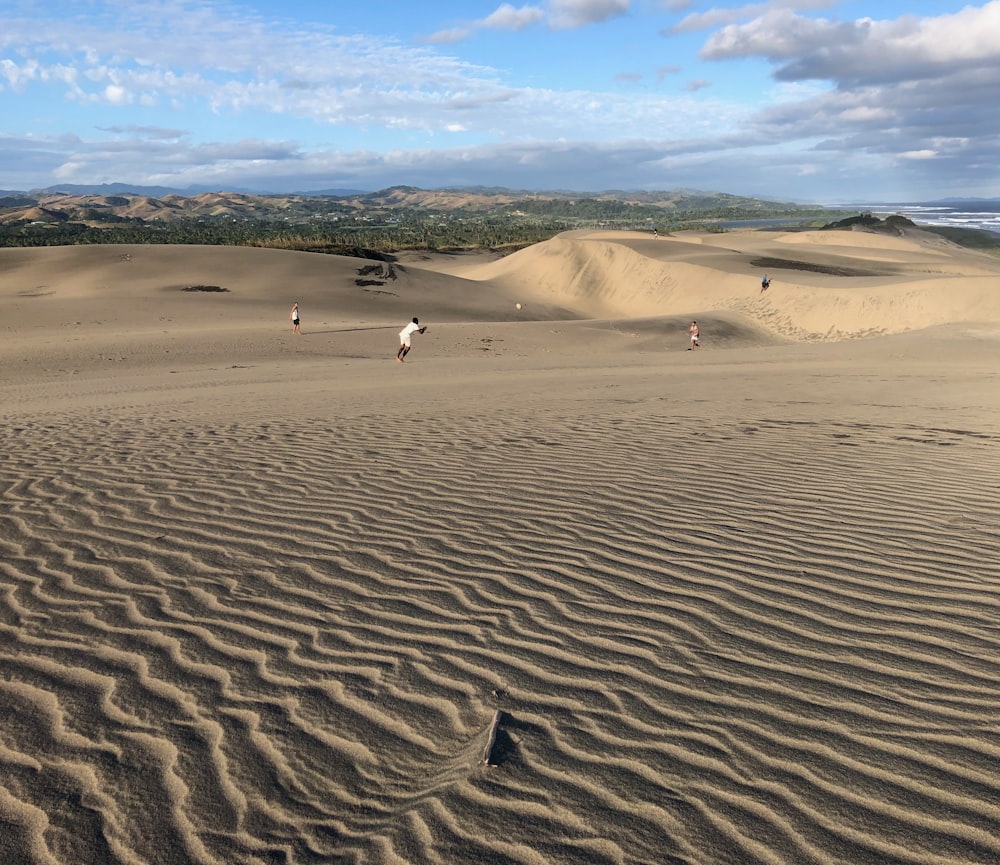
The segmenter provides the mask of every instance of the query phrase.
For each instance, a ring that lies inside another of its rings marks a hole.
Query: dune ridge
[[[845,235],[854,241],[856,233],[810,231],[761,236],[758,232],[733,232],[714,236],[639,238],[617,232],[571,232],[472,271],[469,276],[503,286],[510,294],[575,309],[590,318],[656,316],[683,310],[736,311],[781,337],[809,341],[882,335],[964,321],[1000,323],[1000,294],[996,289],[1000,263],[989,255],[960,249],[930,235],[919,240],[868,235],[856,247],[847,243]],[[773,287],[763,294],[759,290],[762,275],[770,274]]]
[[[0,269],[0,303],[9,314],[0,383],[6,422],[0,429],[0,860],[13,863],[748,863],[985,863],[1000,859],[999,598],[1000,506],[994,322],[970,307],[960,329],[926,310],[913,318],[939,325],[875,339],[795,339],[749,313],[710,305],[710,287],[675,287],[677,305],[645,319],[638,274],[655,270],[646,240],[595,254],[594,277],[579,276],[588,241],[574,242],[434,276],[433,261],[403,262],[391,296],[361,295],[354,261],[276,257],[205,251],[132,252],[129,263],[64,253],[41,279],[35,251]],[[431,326],[402,366],[392,358],[400,314],[415,305]],[[726,251],[712,278],[734,297],[749,275],[727,271],[743,258]],[[706,322],[706,350],[686,353],[685,322],[694,314]],[[303,302],[305,336],[292,338],[284,318],[292,298]],[[634,317],[584,318],[587,294]],[[162,285],[226,283],[231,294],[193,296]],[[540,292],[516,311],[519,283],[534,266]],[[536,303],[552,315],[573,303],[580,320],[529,318]],[[278,260],[300,292],[290,299],[268,262]],[[23,296],[45,281],[62,301]],[[547,271],[567,266],[562,293]],[[450,314],[452,295],[475,292]]]

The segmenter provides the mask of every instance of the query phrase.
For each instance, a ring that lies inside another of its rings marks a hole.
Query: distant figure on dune
[[[298,301],[295,301],[292,306],[289,317],[292,322],[293,327],[292,332],[297,335],[301,335],[300,324],[300,314]]]
[[[700,343],[700,329],[696,321],[693,320],[689,328],[689,335],[691,344],[688,349],[689,351],[695,348],[701,349],[702,347]]]
[[[761,284],[761,294],[769,288],[771,282],[765,273],[762,279]]]
[[[422,334],[426,332],[426,326],[421,326],[417,317],[414,317],[410,323],[406,325],[399,335],[400,341],[400,346],[397,352],[396,360],[401,363],[409,352],[411,347],[411,337],[413,333],[418,332]]]

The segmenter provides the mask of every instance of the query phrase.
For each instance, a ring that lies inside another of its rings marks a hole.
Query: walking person
[[[299,304],[296,300],[292,306],[289,317],[293,325],[292,332],[296,335],[301,335],[300,324],[300,315]]]
[[[695,348],[701,349],[702,347],[700,341],[700,329],[696,321],[693,320],[689,328],[689,335],[691,344],[688,349],[689,351]]]
[[[401,363],[409,352],[411,347],[411,338],[412,334],[418,332],[422,334],[426,332],[426,326],[421,326],[417,317],[415,317],[399,332],[400,346],[397,352],[396,360]]]

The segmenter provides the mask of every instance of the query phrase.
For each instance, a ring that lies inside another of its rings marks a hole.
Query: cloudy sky
[[[3,0],[0,39],[0,189],[25,190],[63,184],[125,183],[270,192],[480,185],[581,191],[691,188],[806,202],[909,201],[954,196],[1000,196],[1000,0],[759,0],[537,0],[533,2],[380,0]]]

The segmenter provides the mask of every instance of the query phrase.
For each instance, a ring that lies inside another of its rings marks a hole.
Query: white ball
[[[522,304],[520,303],[516,303],[516,309],[519,310],[522,308]]]

